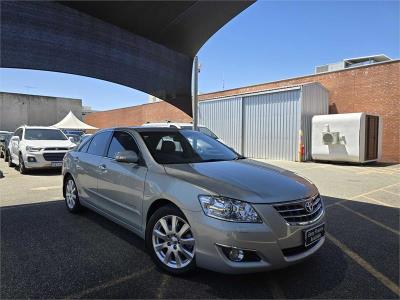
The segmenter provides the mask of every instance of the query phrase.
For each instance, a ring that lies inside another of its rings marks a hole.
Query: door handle
[[[99,169],[104,172],[105,171],[107,171],[106,165],[104,164],[100,165],[99,164]]]

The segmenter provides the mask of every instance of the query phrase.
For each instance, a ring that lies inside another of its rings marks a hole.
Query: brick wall
[[[329,94],[330,113],[340,113],[363,112],[380,115],[383,121],[382,161],[393,162],[400,162],[400,61],[389,62],[355,68],[315,75],[306,76],[240,88],[213,93],[205,94],[199,96],[199,100],[206,100],[228,96],[256,92],[309,82],[319,82],[328,90]]]
[[[383,63],[338,71],[315,75],[311,75],[229,90],[199,95],[199,101],[240,94],[250,93],[310,82],[320,82],[329,92],[330,113],[366,112],[380,115],[383,119],[383,142],[382,161],[393,162],[400,162],[400,61],[393,61]],[[126,108],[89,114],[85,119],[87,123],[100,128],[116,126],[139,125],[148,121],[152,122],[169,120],[179,122],[187,122],[191,120],[189,116],[166,102],[159,102]]]
[[[146,104],[113,110],[91,113],[85,116],[84,121],[91,125],[99,128],[103,128],[121,126],[139,126],[146,122],[157,122],[169,120],[177,122],[190,122],[192,118],[177,108],[166,102],[159,102]]]

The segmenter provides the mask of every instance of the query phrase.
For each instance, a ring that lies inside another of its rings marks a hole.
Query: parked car
[[[48,168],[61,168],[63,158],[66,152],[74,148],[75,144],[70,141],[61,130],[51,127],[27,126],[25,125],[18,128],[14,133],[10,140],[9,149],[10,155],[8,163],[10,167],[18,164],[20,173],[25,174],[29,169]]]
[[[4,131],[0,131],[0,158],[2,158],[6,159],[7,157],[6,152],[7,154],[6,150],[8,147],[8,143],[10,138],[13,134],[12,132]]]
[[[142,237],[156,265],[171,274],[180,274],[193,270],[196,266],[220,272],[231,273],[253,272],[285,267],[303,260],[316,252],[324,243],[325,214],[322,200],[316,187],[311,182],[288,171],[242,157],[226,146],[197,131],[168,128],[139,127],[107,129],[100,131],[83,143],[76,149],[67,153],[63,162],[63,191],[67,209],[74,214],[83,206],[92,209],[127,228]],[[207,151],[203,151],[203,145],[207,145]]]
[[[179,123],[169,122],[151,123],[149,122],[144,124],[141,126],[148,127],[160,127],[164,128],[164,127],[181,129],[188,130],[193,130],[193,124],[191,123]],[[202,132],[203,133],[220,142],[225,144],[225,142],[221,139],[207,127],[203,125],[198,125],[198,131]]]
[[[76,145],[80,142],[81,136],[82,135],[74,134],[67,134],[69,133],[65,134],[71,142],[72,142]]]

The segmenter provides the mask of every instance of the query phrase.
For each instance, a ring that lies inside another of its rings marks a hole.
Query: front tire
[[[146,228],[146,245],[155,264],[162,270],[173,275],[179,275],[190,272],[196,267],[195,258],[195,240],[190,226],[187,220],[181,211],[173,205],[168,205],[160,208],[151,216]]]
[[[25,167],[23,159],[22,154],[19,154],[19,170],[20,174],[25,174],[27,173],[27,169]]]
[[[66,206],[69,212],[74,213],[76,213],[80,211],[82,207],[81,206],[76,185],[73,179],[69,176],[65,181],[64,186],[64,190],[65,200]]]

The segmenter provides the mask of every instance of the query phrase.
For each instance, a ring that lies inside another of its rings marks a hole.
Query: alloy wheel
[[[76,187],[74,181],[71,179],[69,179],[66,186],[65,197],[67,205],[69,209],[74,209],[74,208],[76,204],[76,197],[77,199],[76,192]]]
[[[159,260],[165,265],[171,268],[178,269],[184,268],[190,264],[194,258],[195,250],[195,240],[189,224],[183,219],[174,215],[167,215],[158,220],[153,229],[152,234],[152,240],[153,248]]]

